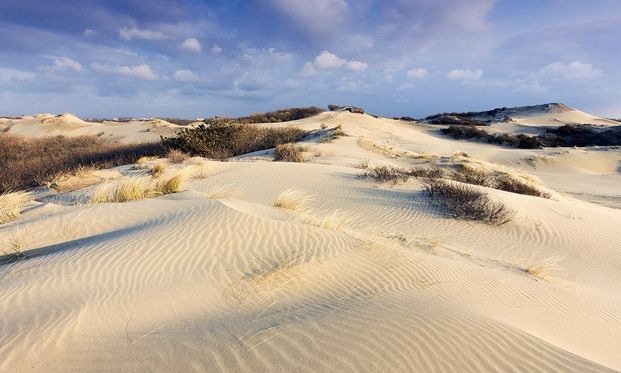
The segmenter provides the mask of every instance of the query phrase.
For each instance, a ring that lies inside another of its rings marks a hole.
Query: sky
[[[420,117],[438,112],[486,110],[497,107],[560,102],[600,116],[621,118],[621,0],[180,0],[0,0],[0,115],[73,112],[83,117],[208,117],[214,115],[240,115],[286,107],[335,104],[360,106],[379,115]]]

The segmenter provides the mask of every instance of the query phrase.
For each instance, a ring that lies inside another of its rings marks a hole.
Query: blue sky
[[[422,116],[436,112],[474,110],[558,101],[601,116],[621,117],[621,0],[523,0],[519,1],[485,0],[151,0],[100,1],[90,0],[0,0],[0,114],[11,115],[44,112],[73,112],[83,116],[156,116],[201,117],[215,115],[236,115],[300,105],[355,104],[382,115]]]

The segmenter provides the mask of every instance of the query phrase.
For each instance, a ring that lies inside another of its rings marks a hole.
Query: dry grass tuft
[[[273,206],[280,208],[292,210],[300,210],[306,207],[310,203],[313,198],[312,196],[302,191],[293,189],[288,189],[279,194],[279,195],[275,201]]]
[[[105,182],[95,188],[90,197],[90,203],[100,203],[125,202],[144,199],[182,191],[186,177],[184,173],[178,173],[178,174],[165,179],[154,178],[149,176],[140,176],[127,178],[122,180]]]
[[[4,264],[13,263],[21,260],[26,258],[26,254],[25,252],[26,248],[25,241],[21,234],[17,235],[10,239],[8,249],[4,250],[0,250],[0,263]]]
[[[324,130],[324,134],[320,141],[320,142],[325,143],[331,142],[332,141],[340,137],[347,136],[349,136],[344,131],[342,128],[342,125],[339,125],[332,129]]]
[[[497,189],[509,192],[545,198],[551,198],[551,195],[549,193],[539,190],[538,188],[531,184],[508,174],[503,174],[496,178],[493,187]]]
[[[425,191],[431,198],[434,203],[442,207],[452,216],[457,219],[479,221],[492,225],[501,225],[509,221],[513,212],[500,202],[495,201],[485,194],[470,186],[459,183],[451,182],[441,179],[436,179],[428,178],[423,181]]]
[[[327,215],[321,220],[320,227],[325,229],[336,230],[340,230],[346,225],[350,224],[354,219],[347,212],[340,210],[336,210],[331,213]]]
[[[301,163],[306,161],[306,158],[303,153],[303,148],[299,146],[296,146],[290,143],[284,144],[278,145],[275,149],[275,156],[274,160],[277,161],[293,162],[297,162]]]
[[[185,161],[190,158],[190,155],[182,151],[175,149],[170,149],[166,154],[166,158],[168,158],[172,164],[179,164],[184,162]]]
[[[149,169],[152,176],[156,177],[160,176],[166,171],[167,167],[165,163],[158,163]]]
[[[550,194],[542,191],[529,182],[507,173],[499,173],[493,174],[482,169],[471,166],[467,164],[463,164],[460,168],[452,172],[449,176],[450,179],[464,183],[482,186],[519,194],[526,195],[535,196],[543,198],[551,198]]]
[[[511,269],[512,268],[516,269],[536,278],[546,279],[556,272],[562,270],[558,264],[562,258],[558,257],[551,257],[539,260],[535,260],[533,256],[532,258],[511,265]]]
[[[458,182],[482,186],[487,187],[492,187],[493,183],[493,179],[491,175],[487,172],[479,168],[476,168],[468,164],[462,164],[458,169],[452,172],[449,176],[450,179]]]
[[[25,204],[32,200],[32,194],[28,192],[21,191],[17,192],[0,194],[0,224],[4,224],[19,218],[21,213],[21,210]]]
[[[368,169],[369,167],[369,160],[367,159],[362,159],[364,160],[359,160],[354,166],[355,168],[362,169]]]
[[[182,192],[184,184],[186,180],[186,175],[182,173],[178,174],[157,183],[155,193],[158,195],[162,195],[175,193]]]
[[[384,165],[372,168],[363,174],[363,177],[371,177],[380,182],[385,183],[390,183],[395,184],[407,181],[410,176],[408,170],[403,169],[397,167]]]

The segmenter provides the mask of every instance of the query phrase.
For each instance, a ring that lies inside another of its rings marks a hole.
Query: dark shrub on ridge
[[[306,131],[296,128],[260,126],[239,123],[227,118],[213,118],[207,120],[202,124],[194,128],[184,128],[174,137],[162,137],[162,145],[168,149],[176,149],[194,156],[201,156],[209,158],[223,159],[260,150],[274,148],[278,145],[298,141],[306,135]]]

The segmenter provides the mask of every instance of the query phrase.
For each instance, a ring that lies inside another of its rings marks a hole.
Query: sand
[[[317,130],[341,125],[347,135],[328,142],[308,141],[307,163],[273,162],[271,151],[262,151],[222,163],[194,157],[179,165],[168,165],[168,172],[185,169],[202,176],[188,181],[183,192],[134,202],[99,204],[79,203],[96,185],[63,193],[47,192],[28,205],[19,220],[0,226],[0,248],[20,245],[28,258],[0,268],[0,372],[127,371],[364,371],[606,371],[621,370],[621,210],[578,196],[581,192],[609,202],[621,197],[621,150],[609,148],[523,150],[455,140],[442,136],[431,126],[348,113],[326,113],[285,125]],[[420,166],[468,163],[525,176],[552,193],[552,200],[489,189],[481,189],[516,212],[510,223],[497,226],[451,219],[429,203],[417,178],[392,186],[361,177],[360,163],[373,165]],[[306,194],[306,207],[287,209],[274,207],[274,201],[288,188]],[[119,180],[149,171],[126,165],[101,174]]]

